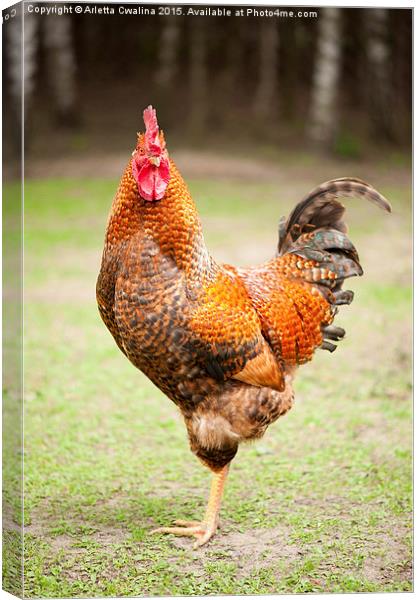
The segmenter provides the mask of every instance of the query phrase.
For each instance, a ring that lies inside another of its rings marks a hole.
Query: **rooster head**
[[[137,183],[139,193],[142,198],[149,201],[153,201],[162,199],[165,193],[170,177],[170,169],[169,160],[163,133],[159,129],[155,109],[150,105],[143,111],[143,116],[146,129],[144,134],[139,134],[138,141],[136,149],[133,153],[132,166],[132,171],[134,178]]]

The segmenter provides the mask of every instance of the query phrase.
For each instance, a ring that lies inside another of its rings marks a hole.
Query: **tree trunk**
[[[206,37],[205,20],[198,18],[191,21],[190,60],[190,71],[189,75],[190,91],[190,102],[191,100],[189,122],[190,130],[193,135],[200,135],[204,131],[207,119],[208,108],[207,97],[207,84],[206,43]]]
[[[262,22],[260,26],[259,49],[259,80],[254,100],[253,109],[255,116],[262,120],[266,120],[272,117],[273,113],[277,113],[276,97],[278,73],[278,59],[279,31],[277,22],[273,18]]]
[[[389,66],[390,68],[390,52],[388,36],[388,10],[380,8],[374,8],[366,11],[367,19],[367,52],[369,69],[368,84],[368,97],[366,98],[372,121],[374,134],[391,141],[394,139],[393,113],[392,108]]]
[[[341,22],[341,8],[322,8],[318,25],[317,49],[314,67],[311,102],[309,113],[308,136],[311,141],[326,148],[332,143],[337,127],[337,96],[341,59]]]
[[[24,15],[24,40],[23,51],[24,73],[23,83],[24,87],[24,97],[25,119],[31,104],[35,87],[35,80],[37,65],[37,55],[39,39],[39,32],[38,23],[35,15],[29,13]]]
[[[168,90],[175,80],[177,73],[177,63],[180,28],[180,21],[178,17],[170,16],[166,16],[164,21],[160,39],[158,55],[158,66],[155,79],[157,85],[163,90]]]
[[[223,102],[236,108],[236,100],[239,98],[242,91],[241,89],[243,66],[243,49],[244,41],[242,38],[242,22],[237,19],[227,31],[227,35],[223,47],[224,54],[223,59],[224,64],[220,66],[218,81],[218,85],[221,91],[221,97]]]
[[[11,136],[11,146],[12,152],[16,157],[21,151],[21,136],[22,128],[27,121],[27,116],[31,107],[35,85],[35,78],[37,63],[38,35],[38,21],[34,14],[25,14],[23,19],[18,8],[20,15],[10,20],[5,28],[5,40],[7,56],[7,96],[6,101],[9,105],[8,118],[11,122],[10,126]],[[31,131],[26,126],[25,133],[25,145],[28,146]],[[23,103],[23,124],[22,121],[22,101]]]
[[[72,126],[78,121],[76,110],[76,66],[72,32],[71,27],[71,19],[66,15],[51,15],[43,20],[44,26],[45,45],[47,52],[48,76],[52,92],[54,106],[58,123],[61,125]]]

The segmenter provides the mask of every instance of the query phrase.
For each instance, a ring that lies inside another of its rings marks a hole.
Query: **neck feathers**
[[[132,166],[130,160],[123,175],[109,216],[106,240],[107,246],[114,246],[128,240],[139,233],[151,238],[158,243],[161,250],[166,254],[172,255],[178,265],[183,267],[190,263],[192,253],[202,249],[204,245],[201,225],[197,211],[186,184],[181,176],[174,163],[170,160],[170,180],[164,197],[157,201],[148,201],[141,198],[138,192],[138,188],[132,173]]]

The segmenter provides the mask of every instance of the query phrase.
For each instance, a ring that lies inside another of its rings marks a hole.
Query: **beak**
[[[161,161],[160,157],[154,157],[154,156],[149,158],[150,163],[155,166],[158,167],[160,166],[160,161]]]

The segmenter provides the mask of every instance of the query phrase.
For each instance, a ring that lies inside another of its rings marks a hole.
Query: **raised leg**
[[[210,494],[204,518],[202,522],[193,521],[191,522],[180,520],[175,521],[176,527],[161,527],[152,531],[152,533],[169,533],[181,536],[192,536],[197,538],[193,548],[197,548],[203,545],[211,539],[215,533],[217,529],[219,521],[219,514],[222,496],[226,478],[228,473],[229,465],[226,465],[222,470],[214,475],[211,484]]]

